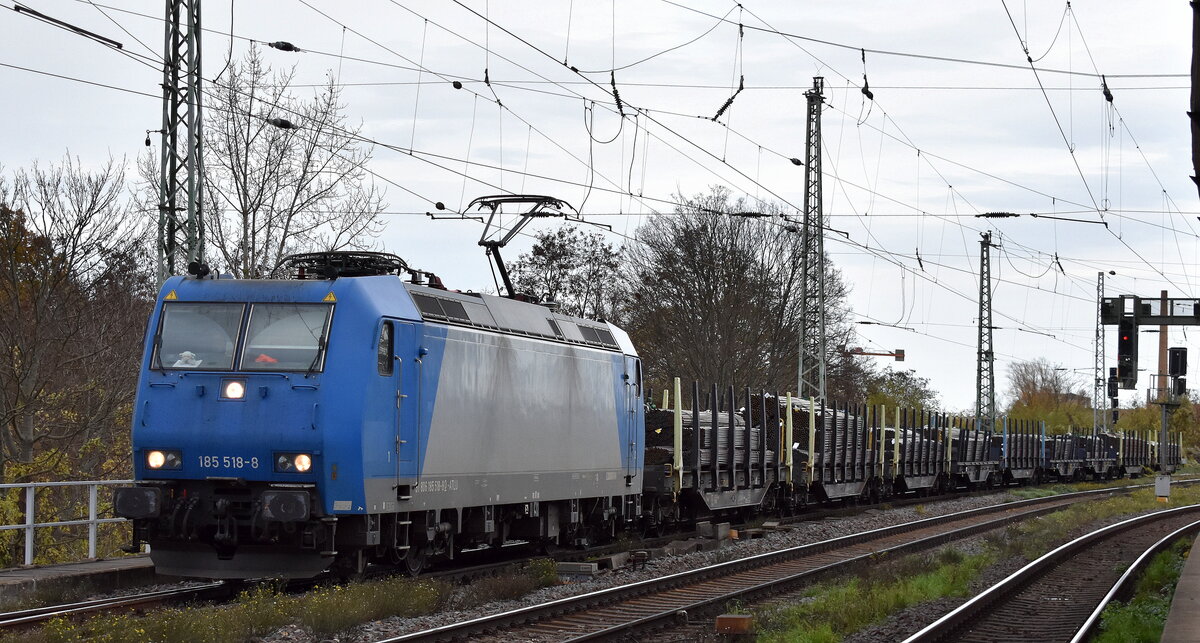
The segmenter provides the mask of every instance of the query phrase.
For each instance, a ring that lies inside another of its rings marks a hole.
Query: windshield
[[[160,368],[219,370],[232,370],[238,334],[244,309],[244,304],[206,303],[166,303],[164,307],[155,356],[156,366]]]
[[[321,371],[322,352],[331,306],[320,304],[254,304],[252,308],[240,370],[291,371]]]

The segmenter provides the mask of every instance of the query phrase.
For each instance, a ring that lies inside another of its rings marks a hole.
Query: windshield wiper
[[[325,347],[325,341],[323,337],[318,339],[318,349],[310,365],[305,374],[306,379],[312,375],[316,368],[319,362]]]
[[[154,336],[150,364],[150,370],[157,370],[165,374],[165,366],[163,366],[161,352],[162,336],[160,332]],[[159,368],[155,369],[155,361],[157,361]]]

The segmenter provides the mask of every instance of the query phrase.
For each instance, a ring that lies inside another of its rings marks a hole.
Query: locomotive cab
[[[113,501],[118,514],[135,520],[135,540],[150,542],[158,573],[217,577],[257,575],[311,576],[327,566],[334,525],[326,521],[317,482],[325,450],[315,414],[335,304],[315,288],[310,296],[281,301],[262,283],[183,279],[175,278],[167,284],[150,328],[134,420],[134,470],[139,486],[117,490]],[[257,550],[255,556],[233,556]],[[195,560],[208,560],[198,568]]]

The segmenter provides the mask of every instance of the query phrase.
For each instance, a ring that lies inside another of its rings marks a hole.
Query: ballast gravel
[[[870,508],[859,515],[793,523],[788,531],[768,532],[764,537],[730,542],[727,547],[717,550],[659,557],[647,562],[643,570],[620,569],[583,581],[575,581],[535,591],[518,600],[495,602],[469,609],[445,611],[420,617],[406,618],[395,617],[361,625],[336,638],[319,638],[296,626],[285,627],[261,639],[262,643],[315,643],[327,641],[342,643],[366,643],[543,603],[554,600],[709,566],[727,561],[913,521],[983,507],[1007,503],[1020,499],[1009,492],[989,495],[931,501],[927,504],[890,508]]]

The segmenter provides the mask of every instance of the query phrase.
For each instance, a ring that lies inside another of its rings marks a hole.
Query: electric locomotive
[[[354,575],[374,560],[420,570],[431,556],[451,557],[467,548],[523,541],[549,545],[579,545],[610,536],[640,515],[643,470],[641,364],[627,334],[611,324],[566,316],[547,306],[489,295],[447,291],[434,276],[409,269],[400,258],[380,253],[318,253],[291,258],[292,279],[249,280],[214,277],[201,265],[164,283],[149,324],[133,419],[134,486],[116,490],[115,513],[133,520],[135,546],[148,542],[157,573],[211,578],[310,577],[329,569]]]

